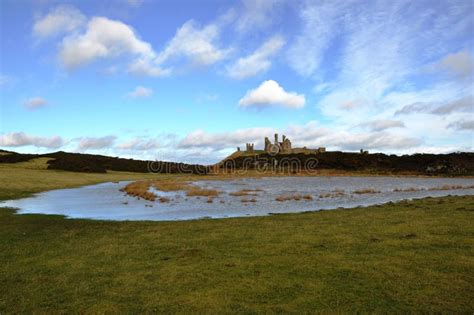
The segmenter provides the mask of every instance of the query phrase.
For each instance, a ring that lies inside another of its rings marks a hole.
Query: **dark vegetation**
[[[69,153],[61,151],[53,153],[43,154],[23,154],[12,152],[2,151],[7,154],[0,155],[0,163],[13,163],[24,162],[43,157],[52,158],[48,163],[48,169],[53,169],[77,172],[102,173],[106,173],[107,170],[116,171],[144,173],[152,172],[157,173],[167,173],[172,174],[176,173],[195,174],[208,174],[208,168],[200,165],[159,161],[147,161],[121,158],[98,155],[73,153]]]
[[[264,170],[271,170],[275,168],[292,173],[299,173],[305,170],[313,171],[322,170],[334,170],[352,172],[361,172],[379,174],[399,174],[457,176],[474,176],[474,153],[467,152],[444,154],[418,154],[397,156],[378,153],[374,154],[364,154],[332,151],[318,154],[303,154],[305,153],[272,155],[265,153],[259,153],[253,156],[231,156],[217,165],[222,169],[231,170],[253,169]],[[37,158],[43,157],[52,158],[48,163],[48,169],[56,169],[77,172],[104,173],[108,170],[143,173],[152,172],[156,173],[209,174],[214,168],[208,166],[171,162],[138,160],[87,154],[59,152],[44,154],[22,154],[0,150],[0,163],[10,163],[25,162]]]
[[[371,173],[392,174],[448,175],[450,176],[469,175],[474,175],[474,153],[428,154],[418,154],[398,156],[397,155],[349,153],[343,152],[326,152],[317,154],[283,154],[274,156],[266,153],[258,154],[254,156],[240,156],[225,160],[220,164],[221,168],[228,169],[268,169],[275,168],[289,170],[295,173],[306,170],[320,170],[329,169],[347,171],[358,171]]]

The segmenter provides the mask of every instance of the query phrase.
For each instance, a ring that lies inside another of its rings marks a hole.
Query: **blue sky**
[[[132,0],[96,1],[3,0],[0,4],[1,49],[0,90],[1,94],[0,125],[0,148],[23,152],[48,152],[58,150],[104,154],[145,159],[160,159],[206,163],[215,162],[247,142],[255,142],[256,147],[262,146],[263,138],[276,132],[287,135],[295,146],[326,147],[330,150],[357,150],[363,148],[373,152],[395,153],[473,151],[474,31],[474,1],[285,1],[281,0],[227,1],[184,1]]]

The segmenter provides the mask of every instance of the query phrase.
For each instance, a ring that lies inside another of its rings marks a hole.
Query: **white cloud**
[[[440,115],[446,115],[457,112],[474,112],[474,99],[472,95],[461,98],[440,103],[432,102],[417,102],[410,104],[406,105],[400,109],[395,112],[395,115],[403,115],[417,113],[426,113]]]
[[[442,115],[449,114],[455,112],[473,112],[474,110],[474,98],[471,94],[470,96],[464,97],[460,99],[449,102],[440,106],[436,108],[431,112],[434,114]]]
[[[260,107],[271,106],[273,105],[286,107],[291,108],[300,108],[304,107],[305,101],[304,95],[293,92],[286,92],[276,81],[268,80],[261,83],[260,86],[255,89],[247,91],[246,95],[241,99],[239,101],[239,105],[243,107],[249,107],[253,106]]]
[[[39,38],[43,39],[74,31],[81,27],[86,21],[85,17],[80,11],[73,7],[68,5],[61,5],[52,10],[46,15],[36,21],[33,26],[33,34]]]
[[[370,133],[358,133],[341,132],[322,139],[321,140],[341,150],[350,150],[369,149],[379,151],[383,151],[396,152],[400,150],[412,150],[412,152],[416,152],[416,147],[423,143],[421,140],[414,137],[408,137],[384,132]]]
[[[405,127],[405,125],[402,121],[396,120],[383,119],[379,119],[363,124],[364,125],[368,127],[373,131],[377,131],[376,132],[385,130],[393,128],[401,128]]]
[[[79,141],[78,149],[82,150],[93,149],[103,149],[112,147],[117,137],[113,136],[105,136],[103,137],[88,137],[80,138]]]
[[[398,153],[403,150],[412,150],[416,153],[416,148],[423,142],[415,137],[400,135],[383,131],[384,132],[354,132],[351,128],[347,128],[340,126],[327,126],[321,125],[313,121],[303,125],[293,125],[283,130],[283,134],[287,135],[292,142],[294,147],[300,147],[305,146],[315,148],[321,146],[326,147],[330,150],[358,150],[362,148],[380,151],[393,152]]]
[[[0,136],[0,146],[11,147],[31,146],[47,148],[51,149],[58,148],[64,145],[64,142],[62,138],[58,136],[46,137],[41,137],[29,135],[22,132],[15,132],[6,134]]]
[[[374,119],[390,119],[394,112],[406,105],[420,102],[433,104],[433,109],[450,100],[460,98],[471,92],[461,86],[438,81],[429,86],[433,78],[426,80],[419,77],[427,75],[423,71],[427,61],[439,58],[438,54],[445,54],[454,48],[444,43],[465,42],[465,34],[474,24],[463,11],[473,7],[467,3],[436,4],[428,8],[423,5],[412,6],[404,0],[390,2],[376,1],[362,3],[354,1],[306,2],[306,11],[309,15],[307,20],[313,23],[305,37],[303,26],[301,50],[301,54],[294,54],[302,69],[299,73],[303,75],[309,75],[330,86],[321,93],[317,106],[323,115],[331,119],[334,125],[353,126]],[[431,109],[418,108],[418,113],[422,114]],[[296,43],[290,43],[290,57]],[[310,40],[313,33],[315,42],[320,40],[314,46]],[[408,100],[402,103],[402,97]],[[318,32],[324,32],[320,37]],[[404,122],[408,117],[403,117]]]
[[[291,125],[284,129],[278,130],[271,128],[260,127],[243,129],[228,132],[218,133],[209,133],[202,130],[197,130],[190,133],[177,144],[179,149],[204,148],[211,150],[207,155],[212,156],[212,151],[228,149],[232,150],[239,145],[242,149],[247,142],[255,143],[255,148],[262,149],[264,144],[264,137],[272,137],[275,132],[286,135],[292,141],[293,147],[301,147],[316,148],[322,146],[326,147],[330,150],[348,150],[352,151],[361,149],[361,148],[379,151],[386,151],[398,153],[401,151],[407,151],[416,152],[417,148],[423,143],[420,139],[413,137],[384,132],[359,133],[345,130],[340,128],[329,128],[312,121],[303,125]]]
[[[240,33],[245,33],[252,30],[266,28],[270,26],[275,19],[273,17],[275,10],[282,1],[278,0],[243,0],[242,4],[242,8],[238,18],[236,22],[236,30]]]
[[[461,131],[467,131],[474,130],[474,120],[461,120],[459,121],[453,122],[448,125],[448,128],[450,128]]]
[[[150,44],[139,39],[131,27],[119,21],[111,20],[104,17],[94,17],[88,22],[86,33],[78,35],[71,35],[63,39],[59,55],[62,63],[66,68],[71,69],[91,62],[101,58],[116,57],[124,54],[128,54],[144,58],[154,58],[154,52]]]
[[[459,52],[447,55],[442,59],[435,66],[449,72],[454,75],[462,79],[468,78],[474,76],[474,59],[472,55],[467,51],[459,51]]]
[[[242,79],[250,77],[266,71],[270,68],[271,64],[269,58],[277,53],[283,46],[285,42],[282,36],[276,35],[271,38],[261,45],[258,49],[248,56],[240,58],[233,64],[227,67],[226,69],[229,76],[236,79]]]
[[[145,98],[149,97],[153,95],[153,90],[150,88],[145,87],[141,86],[137,86],[132,92],[128,93],[128,96],[132,98]]]
[[[221,60],[227,56],[230,51],[218,48],[216,42],[219,36],[219,30],[216,24],[210,24],[201,28],[193,21],[191,20],[184,23],[177,31],[174,37],[169,42],[163,51],[159,53],[155,61],[158,65],[171,61],[182,58],[190,61],[192,65],[203,66],[211,65]]]
[[[32,110],[47,106],[48,105],[48,101],[41,97],[34,97],[25,101],[23,105],[28,109]]]
[[[131,140],[123,142],[117,145],[117,148],[122,150],[139,151],[143,151],[156,149],[160,147],[160,145],[158,141],[153,139],[148,139],[136,138]]]
[[[318,70],[320,65],[323,60],[325,50],[329,46],[331,39],[335,37],[340,28],[333,27],[338,20],[338,15],[342,14],[344,3],[337,1],[320,2],[310,1],[306,1],[299,13],[300,20],[302,24],[302,28],[299,34],[295,37],[288,50],[288,56],[289,65],[298,73],[303,76],[309,76],[313,74]]]
[[[134,29],[129,25],[117,20],[113,20],[105,17],[93,17],[87,21],[87,25],[83,25],[87,19],[75,8],[68,6],[61,6],[40,21],[36,23],[32,32],[48,36],[61,33],[67,34],[59,45],[59,61],[67,69],[73,69],[101,59],[124,57],[131,59],[127,71],[132,74],[156,77],[161,77],[169,75],[181,66],[210,66],[227,57],[232,49],[221,49],[218,44],[220,33],[220,28],[229,23],[225,16],[219,18],[213,23],[201,26],[192,20],[185,22],[176,32],[174,36],[166,45],[160,53],[156,53],[150,43],[140,39]],[[132,4],[139,4],[142,2],[132,0]],[[70,17],[74,13],[76,18]]]
[[[400,109],[395,112],[395,115],[401,115],[413,113],[425,113],[430,111],[431,105],[430,103],[421,102],[417,102],[415,103],[409,104]]]
[[[228,132],[211,134],[201,130],[194,131],[185,136],[178,144],[178,148],[198,148],[207,147],[216,150],[232,147],[241,146],[248,142],[258,142],[263,140],[262,135],[268,134],[269,135],[273,133],[273,129],[269,128],[261,128],[257,127],[255,128],[240,129],[232,132]]]

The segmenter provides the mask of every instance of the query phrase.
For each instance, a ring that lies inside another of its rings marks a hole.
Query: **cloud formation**
[[[208,133],[202,130],[196,130],[186,135],[178,144],[178,148],[186,149],[193,148],[201,148],[206,147],[215,150],[224,149],[226,148],[240,146],[247,142],[261,142],[262,135],[274,133],[272,128],[261,128],[257,127],[255,128],[239,129],[233,132],[215,133],[214,134]]]
[[[465,51],[460,51],[456,53],[449,54],[442,59],[436,66],[450,73],[459,78],[464,79],[472,77],[474,74],[474,58],[469,52],[464,50]]]
[[[128,72],[132,74],[142,76],[159,77],[163,77],[167,76],[171,74],[171,69],[167,68],[166,69],[162,68],[154,63],[152,59],[148,58],[139,58],[130,63],[128,68]]]
[[[66,68],[71,69],[81,66],[102,58],[115,57],[126,54],[146,58],[151,58],[155,55],[150,44],[139,39],[131,27],[119,21],[113,20],[103,17],[94,17],[88,23],[85,33],[71,35],[63,39],[61,46],[59,55],[62,63]]]
[[[381,131],[393,128],[400,128],[405,127],[405,124],[401,121],[397,120],[379,119],[380,120],[375,120],[365,124],[363,124],[371,129],[369,130],[376,131]]]
[[[242,8],[239,17],[236,22],[236,29],[238,33],[246,33],[250,31],[254,31],[256,29],[261,29],[269,27],[273,21],[273,14],[275,10],[283,1],[279,0],[242,0]]]
[[[267,71],[271,67],[271,62],[269,58],[276,54],[283,46],[285,42],[282,36],[278,35],[272,37],[264,43],[256,50],[251,54],[245,57],[240,58],[233,64],[227,67],[226,69],[229,76],[236,79],[243,79],[254,76],[260,73]]]
[[[449,114],[455,112],[473,112],[474,110],[474,98],[471,94],[471,96],[464,97],[460,99],[449,102],[438,107],[432,110],[431,113],[439,115],[444,115]]]
[[[203,130],[197,130],[190,133],[181,140],[178,145],[179,149],[205,148],[210,150],[209,155],[211,158],[213,152],[226,149],[232,150],[237,146],[242,146],[248,142],[255,143],[255,148],[263,148],[263,140],[265,136],[270,136],[276,132],[287,135],[291,140],[294,147],[301,147],[306,146],[312,148],[316,148],[320,146],[328,147],[329,150],[342,150],[357,151],[362,148],[380,151],[389,150],[399,153],[399,151],[416,152],[417,148],[423,143],[420,139],[408,136],[403,136],[383,131],[361,133],[326,127],[314,122],[310,122],[303,125],[291,125],[281,130],[265,127],[257,127],[219,133],[209,133]]]
[[[78,148],[79,150],[98,149],[104,149],[112,147],[117,137],[115,136],[105,136],[103,137],[88,137],[80,138],[79,141]]]
[[[394,115],[404,115],[416,113],[425,113],[439,115],[446,115],[457,112],[474,112],[474,97],[471,95],[462,98],[446,102],[440,104],[424,102],[418,102],[407,105],[396,111]]]
[[[131,140],[127,141],[121,143],[116,146],[117,148],[122,150],[139,151],[144,151],[156,149],[160,147],[160,145],[157,140],[153,139],[136,138]]]
[[[305,103],[305,99],[304,95],[293,92],[286,92],[275,80],[268,80],[261,83],[260,86],[255,89],[247,91],[246,95],[239,100],[239,106],[244,107],[256,107],[279,106],[296,109],[304,107]]]
[[[24,102],[23,104],[27,109],[32,110],[38,109],[44,107],[48,105],[48,101],[45,99],[41,97],[32,97]]]
[[[61,137],[57,136],[47,137],[42,137],[29,135],[23,132],[12,132],[4,135],[0,135],[0,146],[8,147],[12,147],[33,146],[42,148],[55,149],[60,147],[64,145],[64,141]]]
[[[474,120],[461,120],[459,121],[453,122],[448,125],[447,127],[455,130],[464,131],[469,131],[474,130]]]
[[[74,31],[84,25],[86,21],[85,17],[80,11],[73,7],[68,5],[62,5],[57,7],[50,12],[46,15],[36,21],[33,26],[33,33],[37,38],[43,39]]]
[[[137,86],[134,90],[129,93],[128,94],[129,97],[134,98],[147,98],[153,95],[153,90],[150,88],[145,87],[141,86]]]
[[[164,50],[159,53],[155,61],[158,65],[175,59],[184,58],[189,61],[192,65],[201,66],[206,66],[211,65],[225,58],[229,52],[229,50],[219,48],[216,42],[219,36],[219,30],[216,24],[209,24],[201,28],[194,20],[189,20],[182,25],[176,32],[173,38],[169,41]]]
[[[349,1],[335,1],[324,2],[306,1],[302,2],[302,7],[299,13],[299,21],[301,25],[300,31],[294,38],[290,45],[287,56],[290,66],[299,74],[306,77],[314,74],[319,68],[324,56],[324,53],[330,44],[332,39],[337,35],[340,29],[334,26],[340,19],[339,15],[344,13],[344,8]]]

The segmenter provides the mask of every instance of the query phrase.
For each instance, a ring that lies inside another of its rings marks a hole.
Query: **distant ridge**
[[[208,167],[202,165],[181,163],[161,161],[150,161],[129,159],[99,155],[75,153],[69,153],[61,151],[44,154],[22,154],[9,151],[1,150],[0,159],[0,163],[12,163],[25,162],[34,159],[43,157],[52,158],[48,163],[48,169],[53,169],[77,172],[104,173],[108,170],[115,171],[120,171],[146,173],[150,172],[163,173],[179,173],[204,174],[208,174]]]
[[[463,152],[444,154],[429,154],[419,153],[411,155],[388,155],[381,153],[370,154],[365,151],[358,153],[334,151],[330,151],[319,153],[295,153],[279,154],[273,155],[265,152],[257,151],[251,152],[241,151],[237,151],[213,166],[215,168],[240,170],[245,168],[250,169],[262,169],[276,167],[286,168],[296,164],[302,169],[307,168],[314,170],[328,169],[347,171],[360,171],[369,173],[390,174],[436,175],[459,176],[474,176],[474,153]]]
[[[274,167],[288,171],[289,165],[299,164],[299,170],[289,170],[291,172],[307,169],[312,170],[333,170],[361,172],[368,173],[402,175],[408,174],[417,175],[468,176],[474,176],[474,153],[463,152],[444,154],[425,154],[421,153],[400,156],[377,153],[373,154],[332,151],[320,153],[292,153],[272,155],[261,150],[256,150],[252,152],[240,151],[235,152],[216,164],[210,166],[162,161],[152,161],[129,159],[99,155],[75,153],[69,153],[61,151],[44,154],[23,154],[4,150],[0,150],[0,163],[12,163],[25,162],[37,158],[46,157],[52,159],[48,162],[48,169],[53,169],[77,172],[104,173],[108,171],[120,171],[144,173],[150,172],[150,165],[153,172],[174,174],[178,173],[201,174],[217,173],[226,169],[230,170],[257,169],[268,169]]]

